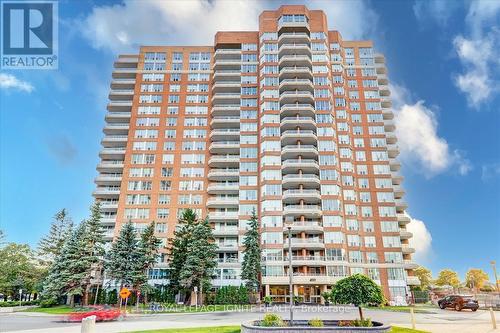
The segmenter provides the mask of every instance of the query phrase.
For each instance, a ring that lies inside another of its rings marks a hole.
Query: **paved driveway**
[[[259,310],[240,312],[224,312],[185,314],[158,314],[129,316],[123,321],[119,322],[97,323],[97,332],[107,333],[124,332],[139,330],[167,328],[207,326],[238,325],[243,322],[262,318],[264,312]],[[448,332],[457,333],[473,333],[500,332],[500,330],[492,331],[491,326],[490,315],[488,311],[479,310],[475,312],[467,311],[457,312],[450,310],[431,309],[429,313],[416,313],[417,328],[431,332],[444,333]],[[0,314],[0,332],[31,333],[80,333],[80,325],[57,322],[61,317],[34,313],[12,313],[10,314]],[[356,318],[358,313],[356,308],[346,308],[305,307],[296,309],[294,319],[309,319],[315,317],[326,319],[347,319]],[[374,320],[399,326],[410,327],[410,313],[405,313],[380,310],[364,310],[365,317],[369,317]],[[272,312],[282,313],[283,318],[288,319],[288,308],[274,308]],[[500,317],[500,312],[496,312],[497,317]]]

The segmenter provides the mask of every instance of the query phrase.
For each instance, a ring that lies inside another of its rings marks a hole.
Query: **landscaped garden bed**
[[[326,320],[322,321],[323,326],[311,326],[309,321],[305,320],[294,320],[292,327],[288,321],[283,321],[284,326],[270,327],[261,326],[262,322],[258,321],[247,323],[241,325],[241,333],[263,333],[267,332],[282,333],[291,333],[328,332],[344,333],[363,332],[370,332],[383,333],[392,331],[390,326],[385,326],[381,323],[377,322],[372,322],[373,326],[369,327],[339,326],[340,325],[349,325],[351,321],[339,320]]]

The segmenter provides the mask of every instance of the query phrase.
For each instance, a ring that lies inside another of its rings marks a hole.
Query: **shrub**
[[[324,325],[323,321],[319,318],[313,318],[308,322],[309,326],[316,327],[323,327]]]
[[[370,318],[368,318],[364,319],[346,320],[340,321],[338,322],[338,326],[341,327],[373,327],[373,323],[372,323]]]
[[[267,313],[269,314],[266,314],[261,322],[261,326],[266,327],[282,327],[286,326],[283,320],[279,315],[271,313]]]
[[[52,307],[58,305],[58,303],[56,299],[50,298],[48,299],[46,299],[40,302],[40,304],[39,304],[41,308],[47,308]]]
[[[333,303],[332,293],[330,292],[324,292],[321,294],[325,301],[326,302]]]
[[[263,298],[263,302],[267,305],[271,304],[272,302],[272,298],[270,296],[266,296]]]
[[[215,304],[248,304],[249,302],[248,293],[248,289],[244,286],[238,286],[240,287],[232,286],[223,286],[217,290],[215,297]]]

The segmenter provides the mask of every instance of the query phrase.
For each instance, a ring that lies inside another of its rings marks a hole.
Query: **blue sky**
[[[315,1],[300,1],[311,9],[324,9],[328,15],[330,28],[340,30],[345,39],[374,39],[377,50],[385,54],[390,77],[405,181],[404,186],[419,253],[416,259],[436,272],[443,268],[455,268],[462,276],[469,267],[483,268],[490,274],[489,260],[500,260],[500,93],[500,6],[498,1],[463,2],[459,1]],[[216,30],[256,30],[258,13],[263,9],[276,9],[280,1],[213,1],[194,0],[185,2],[117,1],[61,1],[59,5],[59,69],[51,71],[32,70],[0,71],[0,227],[6,231],[8,240],[34,245],[47,230],[54,213],[65,206],[74,220],[79,221],[87,215],[93,189],[113,59],[120,52],[134,52],[140,44],[211,44]]]

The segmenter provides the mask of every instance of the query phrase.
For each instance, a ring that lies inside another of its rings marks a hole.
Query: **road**
[[[264,311],[259,310],[240,312],[230,312],[163,314],[139,315],[130,316],[120,322],[98,323],[96,332],[103,333],[127,332],[139,330],[167,328],[208,326],[238,325],[245,322],[262,318]],[[416,313],[417,329],[440,333],[450,332],[455,333],[483,333],[490,332],[500,333],[500,330],[492,330],[489,311],[479,310],[475,312],[467,311],[457,312],[450,310],[431,309],[430,313]],[[0,332],[31,333],[80,333],[80,325],[60,322],[61,317],[57,316],[34,313],[19,313],[12,313],[0,314]],[[358,317],[357,309],[353,308],[312,307],[305,307],[294,310],[294,319],[308,319],[316,317],[324,319],[352,319]],[[398,326],[410,327],[410,314],[408,313],[379,310],[364,310],[365,317],[369,317],[374,320]],[[283,307],[273,309],[272,312],[280,313],[284,319],[288,319],[288,310]],[[500,313],[496,312],[497,317],[500,317]]]

